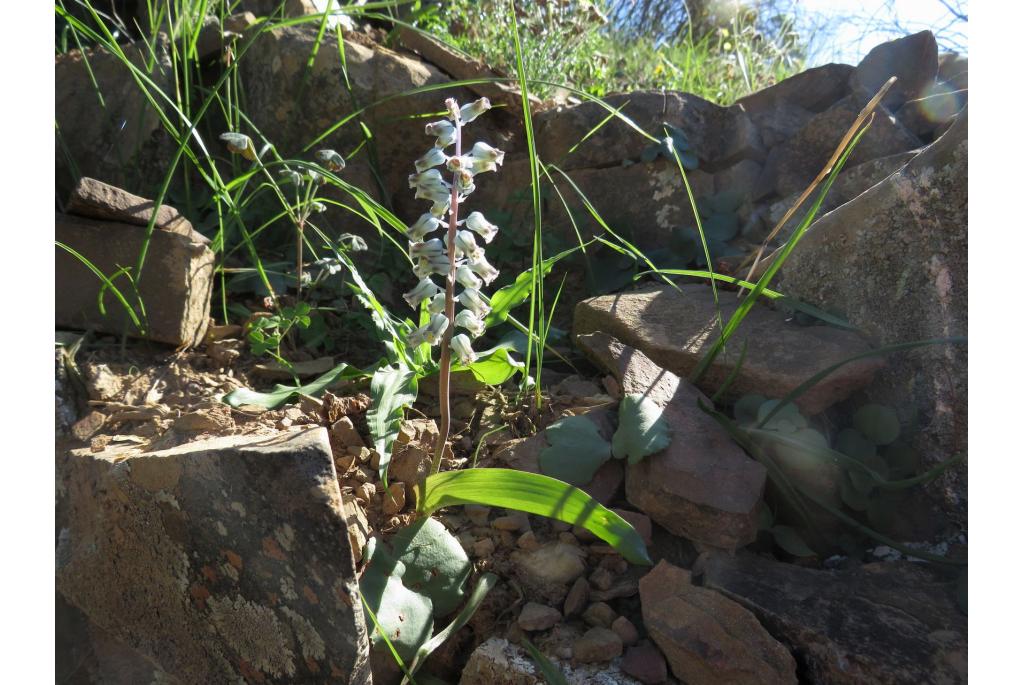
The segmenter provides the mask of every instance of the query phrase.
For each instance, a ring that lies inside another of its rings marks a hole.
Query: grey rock
[[[516,550],[511,556],[516,576],[530,592],[553,602],[561,601],[566,595],[569,585],[585,572],[584,553],[580,548],[561,542],[549,542],[532,551]]]
[[[592,627],[580,638],[573,645],[573,658],[577,661],[585,663],[604,662],[610,661],[615,658],[621,656],[623,647],[621,639],[615,632],[603,627]]]
[[[676,289],[670,286],[656,286],[583,300],[576,307],[573,328],[575,336],[601,331],[640,351],[657,365],[682,377],[688,376],[716,339],[717,315],[711,288],[701,284],[686,284]],[[760,393],[770,397],[781,397],[816,373],[838,362],[871,349],[867,342],[853,332],[822,326],[803,327],[787,321],[787,315],[759,304],[749,312],[724,353],[718,356],[697,387],[712,395],[736,366],[741,342],[745,339],[750,342],[741,372],[724,399],[728,401],[749,393]],[[798,398],[796,404],[808,415],[816,414],[868,385],[884,362],[875,357],[847,364]],[[734,295],[720,297],[721,316],[727,321],[740,303]],[[846,282],[847,287],[855,287],[857,282]]]
[[[740,603],[754,613],[773,635],[793,651],[803,676],[810,682],[908,684],[967,683],[967,619],[956,607],[955,582],[933,567],[909,562],[873,563],[846,571],[820,571],[776,562],[745,553],[733,558],[716,553],[703,561],[703,585]]]
[[[164,230],[182,235],[194,242],[209,243],[209,239],[196,232],[190,222],[182,216],[178,210],[168,205],[161,205],[154,210],[154,202],[98,180],[82,176],[73,188],[66,206],[67,213],[90,218],[108,220],[143,226],[147,226],[155,212],[156,216],[155,227]]]
[[[860,62],[851,78],[851,87],[864,89],[873,95],[892,75],[898,79],[881,102],[894,110],[905,102],[921,97],[934,82],[938,71],[938,56],[936,40],[931,31],[926,30],[883,43],[873,48]]]
[[[640,587],[644,624],[648,634],[665,655],[675,677],[691,685],[796,683],[796,663],[785,647],[770,635],[749,610],[713,591],[692,585],[687,571],[662,561],[642,579]]]
[[[968,173],[967,113],[966,108],[949,131],[893,175],[814,223],[783,268],[780,288],[790,295],[840,313],[882,345],[967,334],[967,187],[964,181]],[[966,345],[939,345],[892,357],[884,371],[867,390],[870,399],[896,407],[905,422],[917,411],[920,430],[914,443],[931,465],[967,449],[967,354]],[[966,462],[928,487],[956,518],[966,519]]]
[[[756,537],[756,517],[766,478],[764,467],[747,457],[716,422],[697,407],[697,401],[711,402],[691,385],[671,372],[663,370],[642,353],[601,332],[577,337],[578,344],[593,361],[611,372],[619,381],[625,394],[640,394],[660,406],[674,438],[664,451],[651,455],[627,468],[626,493],[629,501],[661,525],[678,535],[716,547],[732,549],[751,543]]]
[[[533,602],[528,602],[524,606],[517,620],[518,626],[524,630],[529,631],[540,631],[549,629],[558,623],[562,618],[562,614],[555,608]]]
[[[563,612],[566,617],[574,616],[582,612],[586,605],[590,592],[590,587],[586,578],[580,577],[575,580],[568,593],[565,598],[563,608]]]
[[[368,677],[368,643],[338,485],[325,429],[317,428],[272,438],[231,436],[146,454],[80,450],[58,457],[58,509],[66,511],[57,549],[56,587],[59,593],[95,626],[182,682],[233,682],[244,678],[266,682],[338,682],[364,683]],[[111,672],[101,682],[139,682],[126,673]]]
[[[504,638],[491,637],[476,648],[470,656],[462,672],[458,685],[547,685],[544,676],[526,651]],[[638,681],[624,674],[616,667],[603,662],[593,664],[563,661],[563,657],[553,656],[542,645],[538,645],[570,685],[640,685]]]
[[[145,307],[148,326],[144,338],[177,346],[195,346],[201,343],[208,324],[215,257],[207,246],[177,233],[165,230],[154,230],[149,245],[148,257],[137,285]],[[94,273],[78,259],[60,247],[56,247],[55,267],[57,293],[55,319],[58,326],[92,329],[113,334],[140,335],[121,306],[109,293],[105,295],[106,317],[100,313],[97,304],[101,283]],[[105,274],[114,274],[121,266],[135,266],[145,238],[145,228],[132,224],[108,222],[56,214],[55,239],[77,251]],[[130,305],[134,303],[131,290],[126,288],[124,280],[118,280]]]
[[[739,99],[736,104],[744,109],[756,121],[759,116],[777,109],[791,105],[813,113],[822,112],[850,93],[848,82],[856,69],[850,65],[830,63],[801,72],[774,85]]]

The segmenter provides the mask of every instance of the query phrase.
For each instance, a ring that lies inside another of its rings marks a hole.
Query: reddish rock
[[[668,671],[665,658],[657,648],[651,642],[644,640],[635,646],[628,648],[621,663],[621,669],[627,674],[637,679],[646,685],[656,685],[666,682],[668,678]]]

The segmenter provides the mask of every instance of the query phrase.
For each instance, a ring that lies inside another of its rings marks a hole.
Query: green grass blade
[[[651,560],[641,537],[625,520],[599,503],[583,491],[559,480],[538,474],[509,469],[476,469],[433,474],[416,487],[418,511],[429,514],[443,507],[465,504],[476,504],[513,509],[552,518],[585,528],[610,545],[630,562],[641,565],[651,565]]]
[[[122,306],[132,323],[140,333],[144,333],[145,329],[140,320],[137,314],[121,292],[105,274],[94,264],[91,261],[69,246],[56,240],[55,245],[69,253],[77,259],[93,273],[101,282],[103,288],[108,288]]]
[[[548,685],[569,685],[562,671],[555,666],[544,654],[540,652],[532,642],[524,637],[523,644],[530,656],[536,664]]]
[[[268,393],[256,392],[246,388],[239,388],[224,396],[223,401],[233,407],[248,405],[262,406],[267,409],[275,409],[285,404],[299,395],[317,396],[332,384],[341,379],[359,379],[368,377],[369,373],[343,363],[307,384],[293,387],[279,385],[272,391]]]

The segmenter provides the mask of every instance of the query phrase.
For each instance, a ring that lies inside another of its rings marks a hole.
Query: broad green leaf
[[[569,685],[562,671],[557,667],[527,639],[523,637],[523,644],[543,676],[547,685]]]
[[[368,429],[380,458],[379,467],[382,481],[387,485],[387,468],[390,461],[392,444],[398,435],[405,408],[416,400],[418,389],[418,379],[415,372],[405,367],[397,367],[383,366],[374,373],[370,386],[372,405],[366,415]]]
[[[245,388],[239,388],[224,396],[223,401],[233,407],[248,405],[262,406],[267,409],[275,409],[294,399],[299,395],[317,396],[334,383],[342,379],[355,379],[366,378],[369,374],[362,370],[342,363],[309,383],[301,386],[292,386],[276,385],[270,393],[261,393]]]
[[[776,525],[771,528],[770,531],[779,547],[795,557],[808,557],[815,556],[814,552],[804,541],[798,532],[793,527],[782,525]]]
[[[490,298],[491,311],[485,318],[485,324],[489,327],[507,320],[511,311],[529,298],[532,291],[534,279],[532,268],[520,273],[512,284],[499,289]],[[541,275],[547,276],[555,264],[562,259],[580,249],[579,245],[544,260],[541,264]]]
[[[472,565],[463,547],[441,522],[431,517],[425,517],[398,532],[392,539],[393,555],[406,567],[402,580],[406,587],[430,598],[433,603],[434,617],[446,616],[456,609],[464,597],[463,586],[472,569]]]
[[[468,366],[456,365],[451,368],[454,373],[465,369],[471,372],[478,381],[487,385],[499,385],[507,381],[517,373],[524,373],[525,365],[511,356],[509,346],[499,346],[480,354],[478,360]]]
[[[651,566],[651,561],[641,537],[627,522],[581,490],[561,481],[542,475],[508,469],[478,468],[434,474],[415,486],[417,507],[421,513],[428,514],[441,508],[463,504],[476,504],[513,509],[548,517],[585,528],[610,545],[629,562]]]
[[[539,463],[541,471],[547,475],[577,486],[583,486],[590,482],[598,468],[611,457],[611,448],[608,442],[601,437],[594,422],[583,416],[569,416],[550,425],[545,432],[545,437],[550,445],[539,453]]]
[[[670,444],[671,438],[668,425],[662,415],[664,410],[652,400],[639,394],[630,394],[623,397],[619,407],[619,426],[612,440],[612,454],[619,459],[628,458],[629,464],[635,464],[645,457],[666,448]]]
[[[371,639],[375,647],[383,638],[381,632],[405,663],[413,659],[419,647],[430,638],[433,631],[433,607],[428,597],[408,589],[401,580],[407,568],[389,553],[384,546],[372,538],[367,545],[367,567],[359,581],[360,591],[364,600],[374,614],[379,630],[374,631]]]

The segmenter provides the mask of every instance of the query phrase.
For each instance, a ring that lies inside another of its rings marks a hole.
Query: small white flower
[[[444,255],[445,251],[445,247],[440,239],[436,238],[423,242],[414,243],[410,245],[410,254],[413,259],[432,259]]]
[[[484,301],[479,290],[471,288],[465,288],[458,297],[458,302],[471,311],[479,317],[485,317],[491,310],[490,305]]]
[[[326,205],[321,202],[317,201],[313,201],[311,204],[311,208],[315,211],[319,213],[324,213],[327,209]]]
[[[453,156],[447,159],[446,166],[448,170],[453,171],[468,170],[472,173],[474,159],[468,155],[463,155],[461,156]]]
[[[467,366],[477,360],[477,356],[471,347],[471,343],[468,337],[464,334],[457,334],[451,340],[451,348],[461,364]]]
[[[471,260],[468,264],[468,268],[481,277],[488,286],[499,274],[499,271],[487,262],[485,257],[481,252],[476,259]]]
[[[473,183],[473,174],[469,171],[465,170],[461,170],[454,173],[455,187],[461,196],[467,196],[475,190],[475,186]]]
[[[434,147],[422,157],[415,161],[415,166],[418,172],[422,172],[428,169],[445,163],[448,159],[441,148]]]
[[[486,243],[490,243],[498,231],[498,227],[487,221],[480,211],[474,211],[467,216],[465,220],[465,226],[470,230],[478,234]]]
[[[302,184],[303,180],[303,176],[299,172],[289,169],[285,169],[278,172],[281,176],[288,179],[293,185],[298,186]]]
[[[415,195],[415,199],[425,199],[431,201],[435,206],[440,205],[445,205],[450,202],[451,189],[446,186],[435,186],[419,187]],[[432,213],[437,214],[432,208]]]
[[[464,264],[456,268],[456,281],[466,288],[469,288],[477,290],[483,285],[483,281],[466,265]]]
[[[437,218],[426,212],[412,225],[408,229],[406,233],[407,238],[412,242],[422,241],[426,234],[430,233],[436,230],[442,222]]]
[[[229,151],[233,153],[242,155],[246,160],[255,161],[257,158],[255,147],[250,137],[243,134],[232,132],[226,132],[219,136],[220,140],[224,141]]]
[[[450,271],[450,263],[446,255],[441,255],[436,257],[425,258],[419,259],[413,269],[414,273],[417,277],[422,279],[434,274],[443,275],[447,276]]]
[[[433,345],[438,343],[449,326],[449,322],[447,318],[444,314],[434,314],[428,323],[412,332],[408,338],[408,344],[413,347],[426,343]]]
[[[461,107],[460,113],[461,119],[464,124],[469,123],[488,110],[491,106],[487,97],[482,97],[476,101],[468,104]]]
[[[336,151],[329,149],[325,149],[317,152],[315,157],[330,171],[336,173],[344,169],[346,165],[344,158]]]
[[[440,290],[430,279],[425,277],[421,279],[417,286],[410,291],[403,294],[403,297],[412,308],[416,309],[423,300],[434,297]]]
[[[472,260],[483,256],[483,250],[476,244],[473,233],[469,231],[459,230],[456,234],[456,251],[455,256],[459,259],[460,253],[465,254],[468,258]]]
[[[448,112],[448,117],[453,121],[459,120],[460,116],[460,109],[457,102],[454,98],[447,98],[445,101],[445,105]]]
[[[485,332],[486,326],[483,320],[468,309],[463,309],[455,318],[455,325],[464,328],[469,331],[473,338],[477,338]]]
[[[436,122],[428,123],[425,128],[426,135],[437,136],[435,147],[443,149],[454,143],[456,135],[456,129],[453,123],[445,120],[441,120]]]
[[[408,178],[410,188],[413,189],[436,186],[448,186],[443,177],[440,170],[434,168],[412,174]]]
[[[430,210],[430,214],[438,218],[442,217],[448,212],[451,201],[451,197],[449,193],[443,201],[434,201],[434,202]]]
[[[498,165],[502,165],[505,155],[504,151],[499,150],[483,142],[476,142],[470,152],[470,156],[479,159],[491,161]]]
[[[431,299],[428,305],[428,309],[429,313],[434,314],[444,313],[446,302],[446,296],[444,292],[440,292]]]

